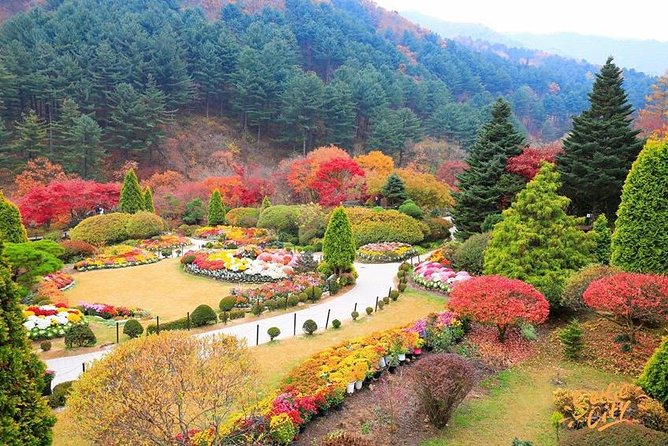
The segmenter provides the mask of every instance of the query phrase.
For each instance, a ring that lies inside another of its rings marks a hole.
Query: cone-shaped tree
[[[565,212],[570,200],[556,192],[560,186],[559,177],[553,164],[543,163],[537,175],[517,196],[511,207],[503,211],[503,220],[494,226],[491,239],[484,254],[484,274],[495,274],[525,281],[533,285],[541,291],[553,305],[558,305],[558,301],[564,282],[572,273],[591,262],[593,258],[590,253],[592,243],[590,238],[578,228],[579,220]]]
[[[226,212],[222,201],[222,197],[219,190],[215,189],[211,194],[209,201],[208,208],[208,225],[212,226],[221,225],[225,224],[225,216]]]
[[[272,205],[270,200],[268,196],[264,196],[261,205],[261,211],[265,210],[266,209]]]
[[[0,444],[13,446],[28,445],[38,446],[51,444],[51,428],[55,421],[41,396],[44,385],[44,365],[31,350],[26,331],[23,325],[23,317],[15,284],[11,281],[8,267],[0,256]],[[2,250],[2,243],[0,242],[0,255]]]
[[[155,207],[154,207],[152,191],[150,187],[147,187],[144,191],[143,195],[144,201],[144,210],[148,211],[149,212],[155,212]]]
[[[2,191],[0,191],[0,242],[24,243],[28,241],[26,230],[22,222],[20,213],[18,207],[8,200],[4,195]]]
[[[393,173],[387,177],[386,184],[382,187],[381,193],[388,201],[388,205],[391,207],[395,207],[405,202],[408,197],[406,191],[405,185],[402,179],[397,174]]]
[[[621,203],[612,240],[611,264],[628,271],[649,273],[668,274],[668,140],[661,141],[649,141],[635,162],[624,184]]]
[[[121,212],[133,214],[145,209],[144,196],[134,169],[130,169],[125,176],[120,195],[119,206]]]
[[[668,337],[665,337],[660,345],[653,354],[646,364],[643,372],[638,379],[638,384],[648,395],[662,403],[664,407],[668,409]]]
[[[323,259],[333,270],[337,275],[350,269],[354,261],[356,253],[355,242],[350,222],[346,213],[342,207],[338,207],[334,211],[331,217],[326,230],[323,241]]]
[[[642,147],[643,141],[637,138],[640,130],[633,130],[631,115],[633,111],[622,85],[622,71],[609,58],[597,76],[589,96],[590,107],[579,116],[574,118],[572,130],[564,141],[564,154],[558,157],[557,165],[563,181],[562,192],[571,199],[574,210],[579,215],[602,212],[606,214],[609,219],[613,218],[619,205],[623,183],[630,168]]]
[[[456,203],[453,213],[459,239],[465,239],[472,234],[481,232],[481,226],[488,215],[498,213],[507,205],[523,182],[519,176],[507,173],[505,169],[508,159],[521,154],[524,143],[524,137],[516,131],[511,121],[511,109],[509,104],[501,98],[493,104],[491,121],[482,128],[466,159],[469,167],[458,176],[460,192],[455,195]]]
[[[593,253],[598,262],[605,265],[609,264],[611,248],[611,232],[605,214],[600,214],[594,222],[591,233],[594,244]]]

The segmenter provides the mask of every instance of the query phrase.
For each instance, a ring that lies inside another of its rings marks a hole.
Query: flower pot
[[[355,389],[358,390],[362,389],[363,384],[363,380],[360,380],[355,382]]]
[[[352,382],[347,384],[347,389],[346,389],[348,394],[353,394],[355,390],[355,382]]]
[[[399,361],[405,361],[406,359],[406,354],[404,353],[400,353],[402,354],[398,354],[398,357]]]
[[[381,357],[379,360],[379,366],[380,368],[384,368],[386,365],[386,361],[384,357]]]

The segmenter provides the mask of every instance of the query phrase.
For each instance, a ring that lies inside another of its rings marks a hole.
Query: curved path
[[[356,286],[346,293],[305,309],[272,317],[219,329],[200,334],[197,336],[209,336],[222,333],[228,335],[233,335],[246,340],[249,346],[268,342],[267,329],[276,325],[281,331],[280,340],[294,336],[296,319],[296,335],[302,335],[302,325],[306,319],[313,319],[317,324],[320,330],[324,328],[329,314],[329,325],[333,319],[346,320],[351,319],[351,313],[357,303],[357,311],[363,315],[367,306],[375,306],[376,298],[386,296],[393,283],[399,263],[379,264],[369,264],[355,263],[359,276]],[[46,361],[47,368],[56,372],[52,385],[77,379],[87,364],[102,357],[114,347],[110,345],[107,349],[81,355],[57,358]]]

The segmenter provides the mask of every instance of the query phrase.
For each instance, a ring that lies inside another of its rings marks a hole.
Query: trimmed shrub
[[[257,225],[260,228],[272,229],[278,233],[284,233],[294,237],[298,237],[298,224],[300,211],[299,206],[281,205],[274,206],[271,206],[263,210],[260,215],[258,220]]]
[[[227,296],[223,298],[222,298],[219,303],[219,307],[220,311],[231,311],[236,303],[236,297],[234,296]]]
[[[233,320],[243,318],[245,317],[245,311],[241,310],[234,310],[229,313],[230,315],[230,319]]]
[[[359,316],[359,312],[355,311],[351,312],[351,317],[353,320],[353,321],[357,320],[357,319]]]
[[[227,311],[223,311],[219,313],[219,319],[223,324],[227,324],[227,323],[230,318],[230,313]]]
[[[422,359],[416,363],[411,372],[411,382],[422,410],[426,413],[432,425],[439,429],[445,427],[454,411],[472,389],[474,385],[475,369],[471,364],[459,355],[446,353],[438,353]]]
[[[292,295],[288,296],[287,302],[290,307],[292,307],[297,306],[300,301],[299,296],[295,294],[290,294]]]
[[[398,210],[402,213],[419,220],[424,217],[424,212],[413,200],[409,199],[402,203]]]
[[[53,389],[51,394],[48,398],[48,403],[49,407],[53,408],[57,408],[64,407],[72,387],[74,381],[68,381],[57,384]]]
[[[159,235],[168,229],[165,221],[159,216],[151,212],[142,211],[131,215],[126,225],[126,230],[129,238],[134,239],[147,239]]]
[[[327,227],[323,241],[323,259],[333,270],[336,275],[340,275],[343,272],[351,268],[356,256],[356,249],[350,222],[343,207],[339,207],[334,210]]]
[[[424,239],[423,224],[413,218],[395,210],[389,210],[375,211],[371,209],[356,207],[346,208],[345,211],[350,221],[357,246],[362,246],[369,243],[384,242],[402,242],[410,244],[416,244],[420,242]]]
[[[144,329],[140,323],[135,319],[129,319],[124,323],[123,333],[133,339],[138,337],[142,335],[144,331]]]
[[[268,336],[270,337],[270,341],[272,341],[280,335],[281,333],[280,329],[277,327],[270,327],[267,331]]]
[[[668,337],[665,337],[660,345],[655,351],[646,364],[644,370],[638,380],[638,384],[647,394],[660,402],[668,411]]]
[[[321,299],[322,295],[322,289],[316,286],[312,286],[307,288],[302,292],[306,294],[308,300],[315,302]]]
[[[465,241],[458,246],[454,253],[453,262],[454,269],[466,271],[473,275],[481,275],[483,271],[483,263],[485,250],[491,238],[491,233],[473,234]]]
[[[212,192],[209,199],[208,207],[208,211],[207,224],[210,226],[225,225],[225,215],[226,213],[221,194],[219,190],[215,188]]]
[[[432,217],[423,221],[429,229],[429,233],[424,237],[424,242],[434,242],[449,239],[451,235],[450,230],[452,223],[444,218],[438,217]]]
[[[324,236],[328,221],[328,216],[324,211],[322,207],[318,204],[311,203],[311,204],[302,205],[299,207],[298,224],[298,240],[300,245],[312,244],[315,240],[320,239]]]
[[[583,294],[592,282],[601,278],[610,276],[621,271],[617,268],[605,265],[592,264],[585,267],[571,275],[567,280],[565,284],[564,290],[561,296],[561,306],[572,311],[579,311],[587,308],[583,298]]]
[[[51,350],[52,346],[52,345],[51,341],[45,340],[40,343],[40,349],[45,352]]]
[[[383,300],[379,300],[377,303],[377,306],[378,310],[382,310],[383,309],[385,304]]]
[[[402,293],[406,290],[407,284],[406,286],[406,282],[400,282],[398,286],[398,290],[401,294]]]
[[[17,206],[6,198],[0,189],[0,241],[16,243],[23,243],[28,242],[27,232],[22,222],[20,212]]]
[[[225,217],[227,224],[234,226],[242,227],[247,228],[256,227],[257,225],[260,214],[260,209],[256,208],[235,208],[228,211]]]
[[[132,214],[146,209],[145,204],[144,195],[141,189],[138,178],[134,170],[131,169],[126,172],[120,194],[119,203],[119,208],[122,212]]]
[[[341,326],[341,321],[337,319],[334,319],[332,322],[332,327],[335,329],[339,329]]]
[[[72,348],[93,346],[97,341],[96,337],[88,325],[84,324],[77,324],[70,327],[65,334],[64,340],[66,349]]]
[[[189,320],[185,317],[179,319],[164,323],[160,323],[160,332],[164,331],[185,330],[189,327]],[[150,324],[146,329],[146,334],[153,334],[157,333],[157,328],[156,324]]]
[[[213,324],[217,322],[217,316],[214,310],[210,306],[203,304],[197,307],[190,315],[191,322],[193,327],[198,327]]]
[[[397,290],[391,290],[389,294],[390,299],[393,301],[397,301],[400,295],[399,291]]]
[[[370,307],[366,307],[365,312],[366,310],[367,315],[371,315],[374,311],[374,308],[369,306]]]
[[[318,327],[316,322],[311,319],[309,319],[304,322],[302,327],[304,332],[308,335],[312,335],[317,329]]]
[[[120,213],[109,213],[90,217],[83,220],[74,228],[70,232],[70,238],[75,241],[79,240],[96,246],[118,242],[128,239],[126,226],[130,218],[130,214]]]
[[[89,243],[79,240],[66,240],[59,243],[62,248],[63,248],[64,252],[61,258],[67,263],[72,263],[93,256],[97,252],[97,248]]]
[[[597,429],[585,428],[579,429],[565,435],[559,442],[559,446],[611,446],[615,445],[632,446],[664,446],[668,445],[668,434],[651,429],[635,423],[626,422],[614,425],[602,431]]]

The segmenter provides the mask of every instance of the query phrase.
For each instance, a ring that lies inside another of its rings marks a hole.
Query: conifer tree
[[[627,174],[643,145],[643,141],[636,137],[641,131],[632,129],[632,117],[633,109],[622,86],[623,81],[622,72],[609,58],[597,76],[589,97],[590,107],[579,116],[574,117],[572,130],[564,141],[564,154],[559,157],[557,163],[563,182],[562,192],[571,199],[573,208],[578,215],[603,212],[609,219],[613,218],[619,205],[622,187]]]
[[[144,196],[142,191],[136,174],[134,170],[130,169],[125,176],[120,195],[119,206],[121,212],[133,214],[145,209]]]
[[[150,187],[147,187],[144,191],[143,195],[144,201],[144,210],[148,211],[149,212],[155,213],[155,207],[154,207],[152,191]]]
[[[664,407],[668,409],[668,337],[664,337],[661,344],[655,351],[646,364],[642,373],[638,379],[638,384],[648,395],[662,403]]]
[[[65,138],[67,143],[67,147],[63,154],[65,164],[75,171],[84,178],[89,178],[94,177],[98,170],[99,163],[104,153],[100,145],[101,135],[102,131],[100,127],[94,119],[87,115],[81,115],[73,121],[73,127],[67,130]]]
[[[600,214],[594,222],[591,233],[594,244],[593,252],[598,262],[605,265],[609,264],[611,248],[611,232],[605,214]]]
[[[514,181],[514,175],[507,173],[505,169],[508,159],[521,153],[525,138],[515,130],[511,121],[511,109],[509,104],[501,98],[493,104],[491,121],[483,126],[474,145],[470,150],[466,160],[469,166],[462,174],[458,176],[460,192],[455,195],[456,203],[453,214],[459,237],[466,240],[471,234],[481,232],[481,227],[488,215],[497,213],[504,208],[518,190],[518,181]]]
[[[15,205],[5,197],[2,191],[0,191],[0,242],[22,243],[28,241],[26,230],[22,222],[20,213],[18,207]]]
[[[47,136],[45,124],[37,115],[34,110],[30,110],[29,114],[23,116],[23,120],[16,125],[16,129],[18,136],[15,149],[20,159],[26,161],[37,157],[46,155],[46,138]]]
[[[332,269],[337,275],[349,270],[352,266],[355,258],[356,252],[355,240],[353,234],[351,224],[345,211],[342,207],[338,207],[333,212],[326,230],[323,241],[323,259]]]
[[[611,264],[628,271],[648,273],[668,274],[668,212],[668,140],[661,141],[649,141],[634,163],[624,184],[615,230],[612,239]]]
[[[556,192],[560,186],[559,177],[553,164],[543,163],[537,175],[517,196],[511,207],[503,211],[503,219],[494,226],[491,239],[484,253],[484,274],[501,275],[530,283],[540,290],[552,304],[558,306],[558,301],[564,282],[573,272],[590,263],[593,259],[590,253],[592,242],[578,226],[581,222],[576,218],[565,213],[570,200]]]
[[[388,176],[387,180],[380,193],[388,200],[388,206],[395,207],[405,202],[408,198],[404,182],[396,173],[393,173]]]
[[[44,385],[45,366],[31,350],[23,323],[23,317],[16,286],[11,280],[7,264],[2,258],[2,244],[0,240],[0,444],[11,446],[33,445],[38,446],[46,446],[52,443],[51,429],[55,421],[41,396]]]
[[[222,201],[222,197],[219,190],[215,189],[211,194],[209,201],[208,208],[208,218],[207,222],[209,226],[221,225],[225,224],[225,216],[226,212]]]
[[[261,211],[265,210],[266,209],[272,205],[270,200],[268,196],[264,196],[261,205]]]
[[[51,126],[51,144],[54,154],[52,161],[56,161],[63,165],[69,172],[75,170],[74,165],[81,154],[71,149],[71,141],[68,140],[68,134],[73,129],[75,122],[81,115],[79,108],[75,101],[68,98],[63,101],[60,109],[58,119]]]

